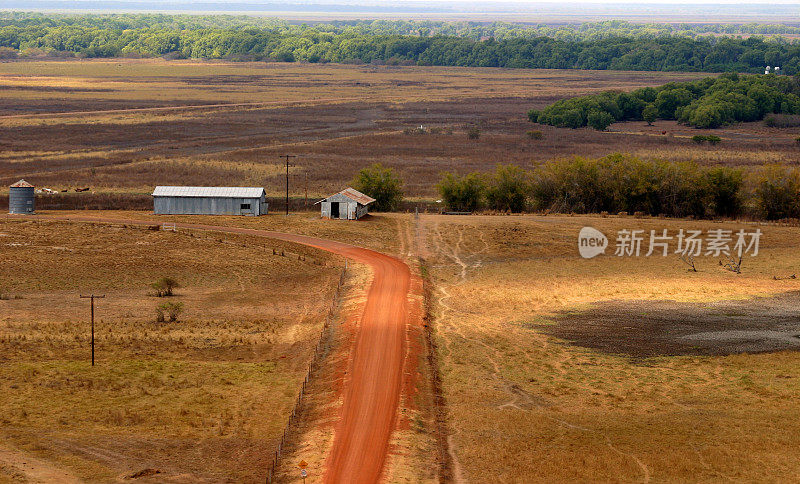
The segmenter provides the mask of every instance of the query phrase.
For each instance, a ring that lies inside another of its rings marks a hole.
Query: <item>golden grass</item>
[[[32,221],[0,220],[0,264],[4,269],[0,279],[0,333],[0,439],[52,461],[85,479],[106,480],[149,467],[161,470],[163,478],[262,481],[271,450],[286,421],[313,348],[339,272],[330,256],[301,247],[252,237],[181,231],[177,233],[111,226]],[[107,298],[97,302],[96,327],[97,367],[89,366],[88,303],[77,296],[84,292],[105,293]],[[155,306],[165,301],[184,303],[186,310],[177,323],[154,323]],[[169,275],[182,283],[175,297],[165,299],[148,296],[150,282]],[[279,255],[272,255],[271,247],[279,248]]]
[[[710,301],[800,290],[798,280],[773,281],[772,276],[793,274],[800,263],[795,227],[763,226],[762,251],[757,258],[745,260],[741,276],[726,272],[711,257],[698,260],[699,273],[691,273],[674,257],[633,260],[605,256],[588,261],[577,256],[576,241],[578,229],[589,224],[609,234],[621,228],[739,228],[741,224],[625,218],[575,217],[456,217],[424,216],[421,223],[430,252],[428,259],[438,286],[436,320],[458,472],[472,482],[667,481],[765,480],[792,481],[800,476],[788,463],[799,458],[795,398],[800,357],[794,352],[716,357],[665,357],[634,359],[571,346],[532,327],[554,311],[584,307],[589,303],[608,299]]]

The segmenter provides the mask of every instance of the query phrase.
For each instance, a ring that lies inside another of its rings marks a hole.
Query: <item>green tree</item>
[[[376,163],[359,171],[352,183],[355,189],[375,199],[374,206],[374,210],[384,212],[396,210],[399,206],[403,199],[402,182],[393,169],[385,167],[381,163]]]
[[[613,116],[607,112],[601,111],[590,111],[587,117],[587,124],[596,130],[601,131],[605,131],[608,126],[612,124],[615,120]]]
[[[642,112],[642,116],[645,122],[646,121],[648,125],[652,125],[656,119],[658,114],[658,111],[654,104],[650,103],[652,104],[647,104],[644,108]]]

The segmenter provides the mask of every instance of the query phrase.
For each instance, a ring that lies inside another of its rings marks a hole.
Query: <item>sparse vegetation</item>
[[[174,289],[180,287],[177,281],[170,277],[163,277],[151,285],[151,286],[155,291],[154,295],[157,297],[170,297],[174,295]]]
[[[481,130],[480,128],[476,126],[472,126],[467,129],[467,135],[470,140],[476,140],[480,138],[481,134]]]
[[[25,295],[25,299],[0,300],[0,352],[3,356],[0,408],[3,445],[23,449],[47,449],[44,458],[72,471],[81,480],[116,480],[123,470],[143,468],[141,456],[147,455],[147,465],[161,469],[164,480],[179,475],[178,479],[249,482],[262,480],[269,456],[290,412],[339,274],[338,263],[330,264],[327,254],[248,236],[155,232],[143,228],[25,220],[0,221],[0,243],[0,286]],[[179,298],[184,307],[177,324],[156,324],[149,283],[166,273],[183,285]],[[96,303],[97,367],[88,363],[88,302],[76,296],[89,289],[104,292],[108,297]],[[326,264],[267,255],[272,246],[293,253],[311,253]],[[105,212],[105,216],[157,218],[146,213]],[[282,218],[278,222],[302,230],[300,218]],[[364,226],[329,229],[364,231]],[[113,463],[103,458],[113,448]],[[255,223],[254,218],[233,223]],[[227,457],[238,454],[235,464]]]
[[[527,131],[526,135],[527,135],[529,139],[536,140],[540,140],[544,139],[544,135],[543,135],[542,131],[538,130],[529,130],[531,131]]]
[[[160,304],[156,308],[156,322],[162,323],[167,321],[172,323],[177,322],[179,317],[183,311],[183,302],[165,302]]]
[[[754,230],[753,225],[679,220],[543,216],[507,217],[477,216],[451,217],[432,215],[424,217],[432,279],[440,291],[435,295],[437,339],[452,432],[451,443],[463,477],[470,482],[514,481],[523,474],[526,482],[583,480],[589,474],[594,481],[642,481],[646,471],[653,480],[676,481],[716,480],[720,472],[746,480],[792,480],[795,472],[778,464],[800,454],[800,432],[776,432],[764,422],[800,430],[795,409],[784,400],[795,392],[793,379],[782,377],[800,369],[800,353],[792,350],[757,354],[739,353],[723,356],[686,355],[630,356],[619,348],[666,341],[684,325],[694,325],[716,312],[721,323],[707,322],[693,331],[726,331],[734,321],[750,321],[740,306],[730,314],[719,308],[725,300],[734,300],[754,314],[762,314],[767,304],[776,314],[796,314],[798,279],[772,280],[772,274],[792,274],[800,261],[796,227],[764,226],[760,256],[745,258],[741,275],[726,272],[715,257],[697,256],[695,273],[676,256],[614,257],[613,240],[602,261],[584,261],[575,252],[576,235],[583,226],[593,226],[611,238],[621,229],[661,230],[698,229]],[[562,314],[567,322],[603,306],[603,301],[619,301],[615,308],[589,321],[576,323],[594,344],[615,342],[602,351],[569,337],[552,336],[553,314]],[[666,299],[692,308],[676,314],[661,309]],[[753,327],[772,329],[785,318],[777,316]],[[651,321],[661,318],[675,320],[661,331]],[[773,303],[770,294],[785,298]],[[503,438],[486,438],[500,431]],[[716,344],[735,344],[721,339]]]

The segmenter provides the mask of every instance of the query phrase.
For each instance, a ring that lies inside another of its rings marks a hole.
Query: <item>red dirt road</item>
[[[328,459],[324,482],[331,483],[372,484],[380,480],[388,452],[390,438],[396,423],[405,363],[406,329],[409,322],[408,297],[411,286],[411,274],[408,266],[399,259],[374,251],[339,242],[311,237],[263,230],[200,224],[176,223],[176,228],[183,228],[253,235],[302,244],[331,252],[371,266],[373,276],[350,361],[340,417],[335,429],[334,444]],[[40,216],[44,219],[83,222],[116,223],[153,225],[153,222],[84,216]]]

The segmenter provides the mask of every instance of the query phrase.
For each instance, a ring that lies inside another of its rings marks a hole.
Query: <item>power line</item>
[[[286,195],[285,199],[286,203],[286,215],[290,214],[289,213],[289,159],[297,156],[295,155],[290,155],[288,154],[279,156],[286,159]]]
[[[80,294],[80,298],[86,298],[90,299],[91,311],[91,363],[93,367],[95,364],[95,345],[94,326],[95,328],[94,319],[94,299],[100,299],[105,298],[105,295],[96,295],[92,294],[87,296],[81,295]]]

